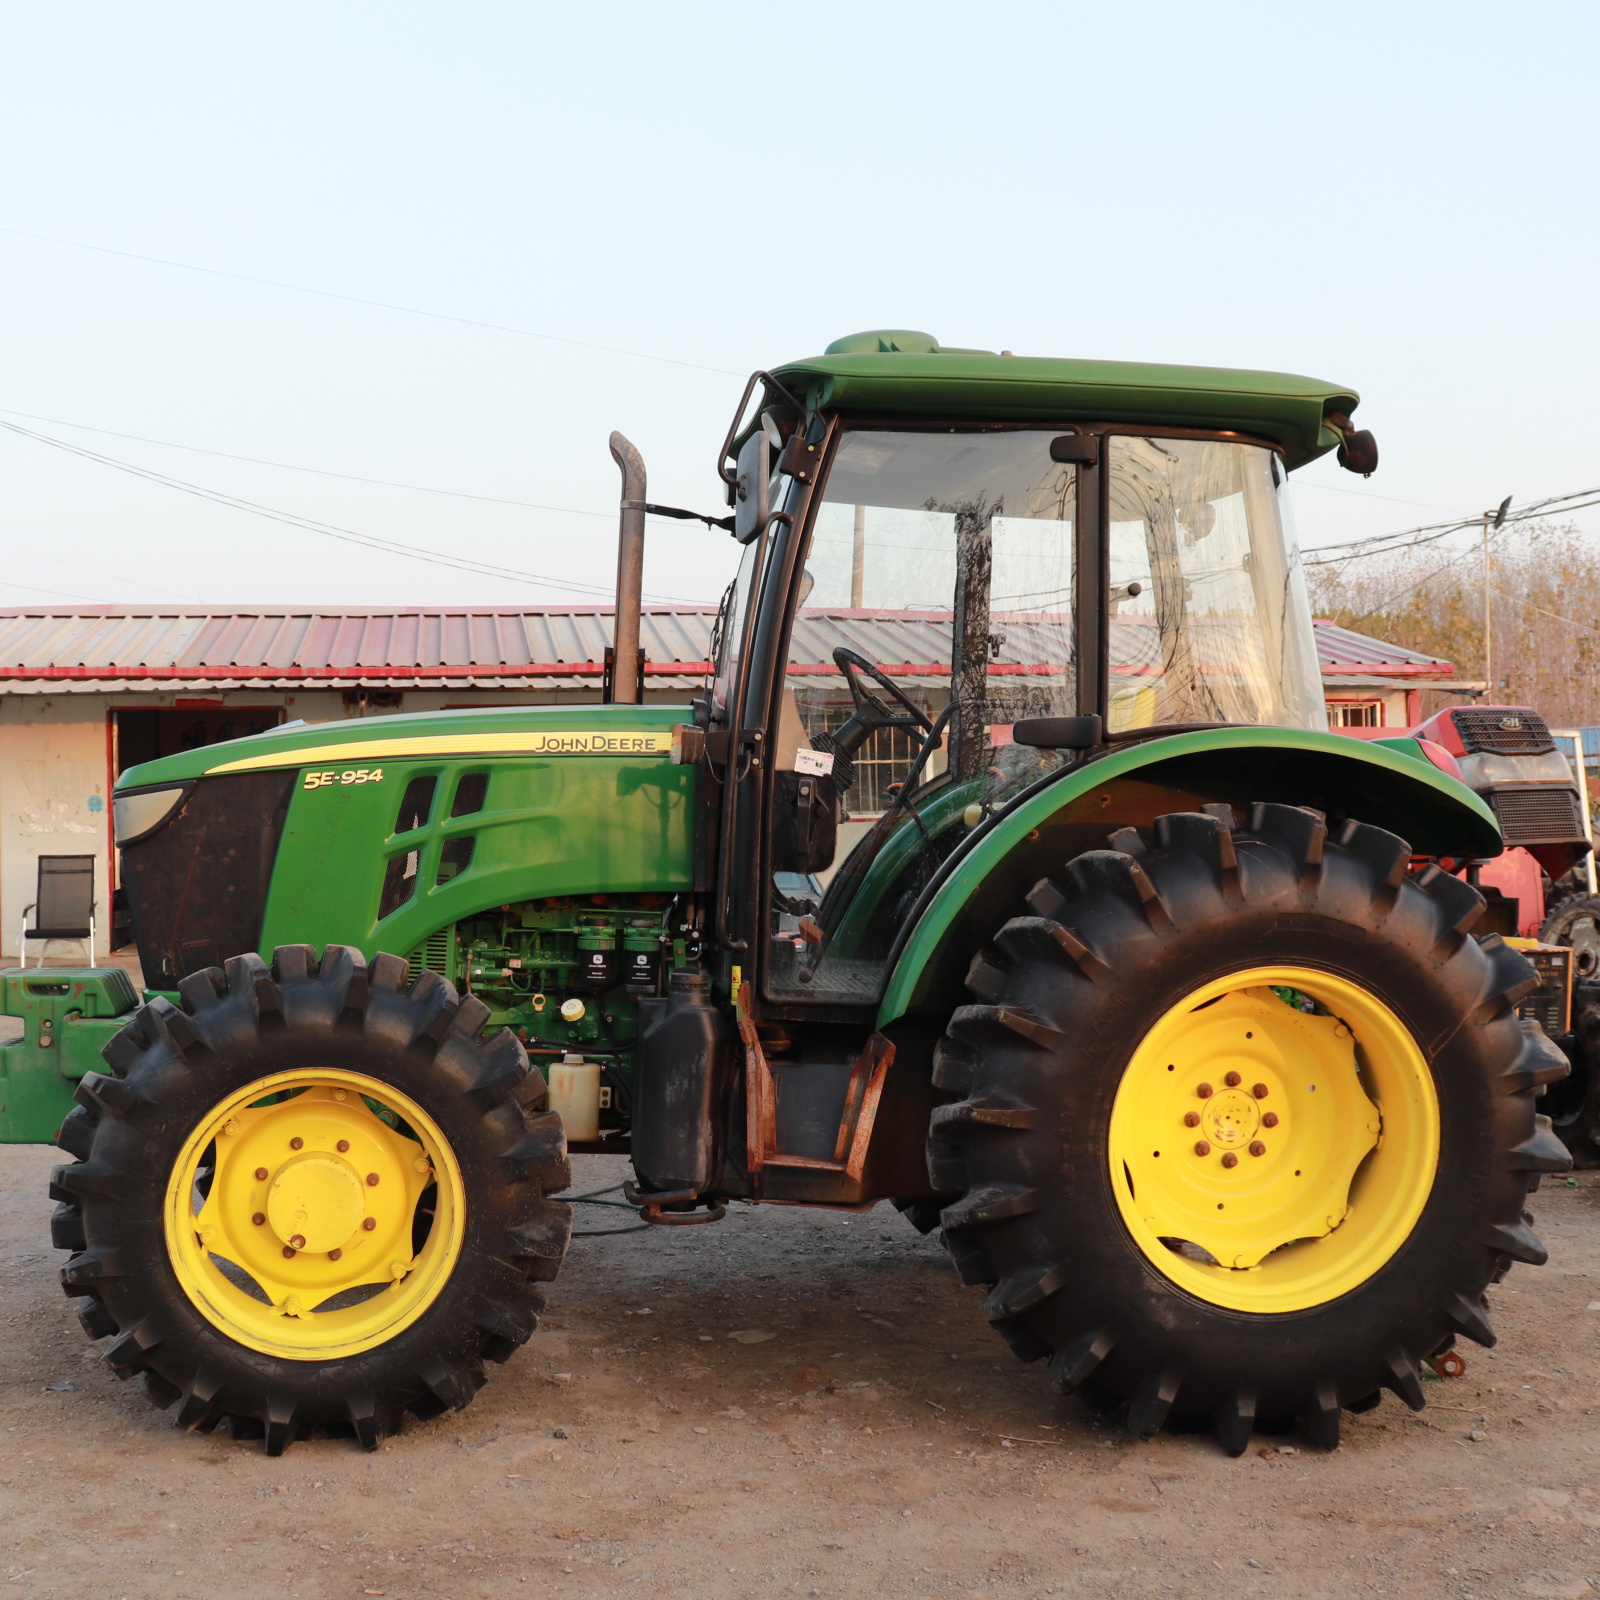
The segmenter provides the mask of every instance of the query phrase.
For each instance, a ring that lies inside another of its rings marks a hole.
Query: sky
[[[1355,386],[1383,459],[1370,481],[1321,460],[1294,476],[1304,545],[1376,534],[1597,486],[1594,388],[1599,241],[1592,72],[1600,51],[1600,8],[1590,4],[967,4],[816,0],[806,6],[491,3],[26,5],[6,0],[0,18],[0,604],[597,604],[613,587],[618,477],[606,441],[619,428],[644,452],[652,499],[721,513],[714,459],[746,376],[868,327],[922,328],[947,343],[1035,354],[1270,368]],[[738,553],[726,534],[652,518],[645,561],[647,598],[714,601]],[[502,571],[500,577],[372,548],[363,537]],[[11,430],[16,427],[173,481],[159,482]],[[322,524],[321,532],[192,490]]]

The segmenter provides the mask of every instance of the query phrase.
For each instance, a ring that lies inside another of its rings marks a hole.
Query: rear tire
[[[972,966],[967,985],[982,1003],[958,1009],[935,1058],[934,1084],[960,1099],[936,1111],[928,1150],[933,1187],[964,1196],[943,1211],[943,1237],[965,1283],[990,1286],[983,1312],[1022,1359],[1048,1359],[1050,1382],[1064,1394],[1088,1382],[1127,1400],[1131,1429],[1148,1438],[1172,1413],[1210,1418],[1230,1455],[1246,1449],[1255,1418],[1300,1417],[1321,1445],[1338,1444],[1341,1408],[1360,1409],[1386,1387],[1420,1410],[1419,1365],[1461,1336],[1492,1344],[1483,1290],[1513,1261],[1544,1262],[1524,1204],[1539,1175],[1569,1164],[1533,1096],[1568,1071],[1562,1054],[1512,1007],[1535,983],[1532,967],[1499,939],[1466,935],[1482,903],[1475,890],[1434,868],[1409,878],[1409,846],[1379,829],[1349,822],[1330,840],[1318,813],[1260,804],[1237,835],[1228,810],[1158,818],[1153,845],[1128,828],[1068,865],[1062,885],[1044,879]],[[1188,1050],[1272,1078],[1271,1099],[1252,1100],[1247,1078],[1217,1129],[1189,1118],[1217,1117],[1225,1096],[1184,1084]],[[1223,1228],[1205,1221],[1218,1194],[1258,1231],[1232,1263],[1192,1242]],[[1228,1017],[1287,1040],[1276,1077],[1249,1064],[1264,1043],[1205,1044]],[[1300,1171],[1350,1208],[1312,1226],[1298,1213]],[[1324,1117],[1331,1090],[1349,1096],[1354,1118]],[[1240,1128],[1267,1104],[1284,1108],[1268,1129]],[[1285,967],[1304,974],[1303,988],[1272,991]],[[1219,1159],[1205,1135],[1240,1145]],[[1267,1202],[1271,1173],[1290,1200]],[[1317,1102],[1300,1083],[1314,1076],[1326,1091]]]
[[[352,1434],[369,1450],[404,1421],[464,1406],[484,1381],[483,1360],[505,1361],[533,1332],[544,1300],[534,1282],[556,1276],[571,1230],[570,1206],[545,1198],[571,1182],[563,1134],[538,1075],[509,1031],[483,1036],[487,1008],[426,971],[412,985],[401,959],[329,945],[318,962],[309,946],[279,947],[270,970],[253,954],[183,980],[183,1010],[159,1000],[144,1006],[104,1050],[112,1074],[86,1074],[59,1141],[78,1160],[53,1172],[54,1242],[74,1252],[61,1277],[90,1339],[117,1335],[103,1359],[120,1378],[142,1373],[145,1392],[160,1407],[176,1404],[179,1428],[262,1438],[270,1455],[311,1431]]]
[[[1591,982],[1574,986],[1572,1031],[1558,1041],[1571,1062],[1571,1076],[1564,1082],[1553,1086],[1542,1107],[1550,1115],[1555,1133],[1571,1153],[1575,1169],[1600,1169],[1600,1037],[1600,987]]]

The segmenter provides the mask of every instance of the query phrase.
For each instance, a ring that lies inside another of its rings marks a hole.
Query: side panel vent
[[[387,865],[380,900],[378,915],[380,921],[391,915],[413,897],[416,888],[420,857],[419,850],[412,850],[390,859]]]
[[[452,926],[436,931],[408,957],[409,978],[414,982],[424,970],[431,970],[454,982],[455,950],[455,930]]]
[[[477,813],[485,808],[488,777],[488,772],[471,772],[463,775],[458,781],[450,814],[453,817]]]

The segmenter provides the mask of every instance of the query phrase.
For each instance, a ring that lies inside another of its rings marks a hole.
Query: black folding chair
[[[19,950],[20,964],[26,968],[26,941],[72,940],[88,942],[88,966],[95,963],[94,855],[39,856],[36,902],[24,908]],[[27,927],[29,913],[36,912],[34,928]]]

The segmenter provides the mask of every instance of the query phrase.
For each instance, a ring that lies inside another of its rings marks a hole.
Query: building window
[[[1333,728],[1362,727],[1380,727],[1385,725],[1383,700],[1345,701],[1326,702],[1329,726]]]

